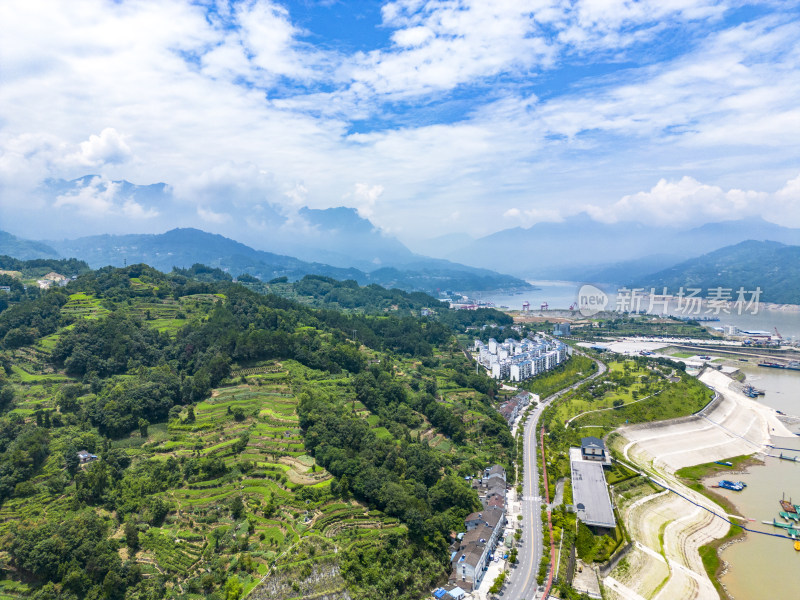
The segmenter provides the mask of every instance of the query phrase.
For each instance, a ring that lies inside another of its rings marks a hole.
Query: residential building
[[[505,495],[505,472],[502,466],[495,465],[486,469],[482,478],[472,480],[472,487],[478,491],[484,506],[482,511],[473,513],[466,517],[465,522],[466,533],[456,535],[457,542],[452,546],[454,550],[451,559],[451,570],[450,581],[454,588],[449,593],[455,598],[464,597],[453,593],[457,587],[472,590],[479,586],[485,573],[484,569],[489,563],[506,524]]]
[[[474,347],[479,364],[486,368],[493,378],[500,379],[509,379],[513,381],[522,381],[553,368],[568,358],[569,354],[569,347],[559,341],[537,336],[521,340],[507,339],[501,343],[493,338],[489,338],[488,345],[479,340],[475,340]]]
[[[571,327],[569,323],[556,323],[553,328],[553,336],[571,336]]]
[[[97,460],[98,458],[96,455],[92,454],[85,450],[82,450],[76,453],[80,464],[82,465]]]

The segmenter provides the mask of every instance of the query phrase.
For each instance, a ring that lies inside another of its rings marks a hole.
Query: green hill
[[[659,289],[666,287],[670,293],[676,293],[679,288],[700,288],[705,292],[716,287],[731,288],[734,301],[737,291],[741,286],[748,290],[762,289],[761,301],[788,304],[800,304],[800,246],[789,246],[776,242],[751,240],[723,248],[631,282],[630,286]]]
[[[44,243],[20,238],[4,231],[0,231],[0,255],[12,256],[18,259],[23,260],[42,258],[59,258],[59,254],[55,249]]]
[[[20,298],[0,313],[0,564],[4,573],[0,594],[10,598],[235,598],[259,585],[251,597],[284,600],[298,597],[417,599],[446,578],[449,567],[448,537],[479,504],[464,478],[496,463],[511,465],[515,448],[507,426],[495,407],[502,397],[495,382],[475,373],[453,336],[482,315],[494,321],[508,317],[492,312],[446,311],[425,319],[411,316],[432,298],[312,278],[299,284],[315,303],[344,290],[363,311],[315,308],[272,294],[261,294],[227,280],[209,267],[165,274],[143,264],[85,272],[67,285]],[[98,457],[81,466],[80,450]],[[398,303],[397,310],[384,311],[382,302]]]
[[[191,228],[178,228],[159,234],[102,235],[50,242],[64,256],[76,257],[85,261],[93,268],[111,265],[119,267],[125,264],[145,263],[165,272],[177,268],[187,268],[197,263],[220,269],[234,276],[245,273],[265,281],[280,277],[296,280],[308,274],[330,277],[341,280],[352,279],[362,285],[375,284],[412,291],[416,290],[434,293],[438,290],[453,289],[457,290],[522,289],[531,287],[525,281],[489,270],[476,268],[441,260],[418,257],[397,267],[387,267],[370,271],[301,260],[295,257],[258,250],[226,237]]]

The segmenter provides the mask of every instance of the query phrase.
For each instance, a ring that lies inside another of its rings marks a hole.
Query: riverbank
[[[609,598],[626,599],[638,597],[659,599],[678,598],[709,600],[719,597],[718,591],[707,571],[707,566],[717,572],[712,556],[717,556],[717,547],[732,541],[730,524],[713,512],[734,520],[740,517],[730,505],[723,509],[704,494],[687,485],[676,473],[681,468],[764,451],[774,435],[792,435],[778,419],[775,411],[748,398],[732,387],[733,380],[716,370],[708,370],[699,378],[717,392],[718,398],[708,409],[695,416],[665,422],[622,427],[613,447],[632,463],[686,497],[663,492],[656,486],[643,483],[637,488],[618,494],[616,500],[626,526],[637,544],[630,557],[609,574],[607,585]]]
[[[765,455],[762,465],[754,465],[727,478],[747,483],[747,487],[741,492],[718,489],[713,491],[735,506],[736,513],[748,517],[747,528],[773,535],[762,535],[748,532],[746,538],[739,543],[720,548],[719,557],[721,564],[719,580],[731,597],[739,600],[762,597],[785,598],[793,597],[800,588],[800,553],[794,550],[793,540],[771,537],[783,534],[782,530],[761,522],[784,521],[778,514],[781,509],[778,501],[785,494],[786,499],[792,498],[797,503],[800,496],[800,464]],[[795,448],[783,454],[800,455],[800,437],[789,438],[777,438],[772,442],[777,446]],[[710,479],[706,483],[713,484],[716,480]]]

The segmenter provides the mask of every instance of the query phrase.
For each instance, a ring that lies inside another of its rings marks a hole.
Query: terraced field
[[[147,438],[137,447],[127,447],[130,454],[140,456],[174,457],[181,461],[219,460],[226,469],[221,475],[206,479],[194,478],[185,487],[164,493],[164,499],[175,509],[161,528],[151,528],[141,535],[141,548],[135,557],[146,569],[164,574],[180,573],[184,576],[200,576],[217,549],[235,547],[248,553],[254,569],[242,579],[246,589],[252,589],[274,564],[271,574],[277,599],[296,592],[286,577],[292,572],[292,582],[318,590],[333,592],[344,586],[334,559],[337,553],[360,540],[404,530],[397,520],[352,501],[333,500],[328,491],[332,477],[305,453],[297,412],[297,398],[292,392],[292,373],[302,372],[304,377],[319,375],[291,361],[284,370],[265,366],[243,382],[214,390],[211,398],[193,406],[193,421],[187,408],[165,428],[151,427]],[[339,395],[349,389],[348,378],[319,378],[314,387]],[[316,547],[313,569],[298,546]],[[236,519],[229,509],[238,497],[243,501],[242,517]],[[329,569],[324,569],[326,552],[330,554]],[[369,414],[361,405],[356,410]],[[371,424],[377,417],[369,416]]]
[[[101,305],[101,301],[93,295],[80,292],[76,293],[70,295],[69,300],[61,309],[61,314],[76,318],[84,318],[97,319],[110,313],[110,311]]]

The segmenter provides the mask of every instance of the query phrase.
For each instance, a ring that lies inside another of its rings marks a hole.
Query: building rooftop
[[[485,504],[486,508],[491,509],[495,508],[498,509],[505,509],[505,498],[500,495],[494,495],[487,499]]]
[[[581,448],[599,448],[605,451],[605,446],[604,442],[600,439],[596,437],[592,436],[588,436],[581,439]]]
[[[586,461],[581,458],[581,450],[577,448],[570,448],[570,462],[573,490],[574,504],[578,518],[587,525],[609,528],[614,528],[616,524],[615,518],[605,478],[602,464],[595,461]]]
[[[472,542],[458,551],[452,565],[456,571],[458,576],[460,577],[461,573],[458,567],[465,563],[474,568],[478,565],[484,553],[484,545],[476,542]]]
[[[488,476],[495,475],[501,475],[505,478],[505,472],[502,466],[498,465],[493,465],[493,466],[486,470]]]

